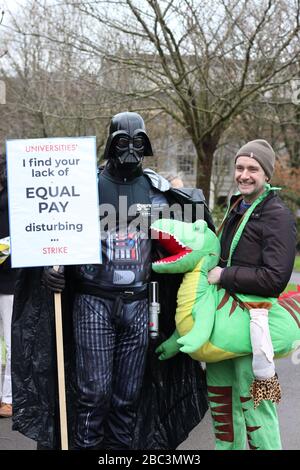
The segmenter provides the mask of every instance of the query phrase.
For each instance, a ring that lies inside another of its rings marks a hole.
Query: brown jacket
[[[285,288],[292,274],[296,245],[296,228],[295,221],[291,213],[277,194],[272,190],[268,195],[256,208],[250,217],[241,235],[240,239],[231,259],[231,266],[224,269],[221,276],[221,286],[230,292],[235,292],[265,296],[277,297]],[[221,267],[226,266],[231,243],[238,223],[244,214],[237,207],[228,214],[221,238]],[[232,196],[231,205],[235,202],[238,196]]]

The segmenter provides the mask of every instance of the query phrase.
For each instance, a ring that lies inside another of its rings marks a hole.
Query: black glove
[[[44,267],[43,278],[43,280],[45,284],[48,289],[54,292],[62,292],[65,287],[64,266],[59,266],[59,267],[58,271],[54,270],[54,268],[52,267]]]

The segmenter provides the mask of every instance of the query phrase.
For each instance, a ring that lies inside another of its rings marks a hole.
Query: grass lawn
[[[2,362],[2,366],[5,362],[5,348],[4,337],[3,339],[0,335],[0,375],[1,373],[1,364]]]
[[[294,266],[294,270],[298,272],[300,272],[300,255],[297,255],[295,259]]]
[[[292,283],[289,283],[284,291],[285,292],[293,291],[297,291],[297,287],[296,284]]]

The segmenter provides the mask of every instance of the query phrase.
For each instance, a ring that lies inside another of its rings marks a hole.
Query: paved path
[[[281,430],[283,446],[285,450],[291,449],[300,450],[300,435],[299,431],[300,423],[300,352],[298,352],[297,357],[299,364],[293,364],[291,357],[277,361],[277,370],[282,387],[283,394],[283,398],[278,408]],[[209,450],[214,448],[214,441],[211,424],[210,416],[208,412],[202,422],[195,428],[186,441],[179,446],[179,449],[186,450]],[[11,419],[0,419],[0,450],[35,450],[35,442],[28,439],[17,432],[11,431]]]
[[[276,361],[276,368],[279,378],[281,384],[283,397],[281,402],[278,407],[278,412],[279,416],[282,442],[284,450],[300,450],[300,431],[299,433],[300,421],[300,351],[293,354],[295,355],[288,358],[282,359]],[[195,428],[186,441],[179,446],[179,449],[201,450],[205,449],[209,450],[214,448],[214,441],[209,413],[207,413],[203,421]],[[297,359],[298,364],[293,364],[292,357]]]
[[[290,281],[292,283],[299,284],[300,286],[300,273],[294,271],[292,274]]]
[[[291,357],[277,361],[277,369],[282,387],[283,393],[283,398],[278,408],[282,436],[283,448],[288,449],[300,450],[300,431],[299,433],[300,422],[300,352],[293,354],[299,364],[293,364]],[[210,416],[209,411],[200,424],[195,428],[186,441],[179,446],[179,449],[186,450],[196,450],[213,449],[214,445],[214,441]],[[34,450],[36,446],[34,441],[26,438],[19,433],[11,431],[11,419],[0,419],[0,450]],[[300,285],[300,273],[293,272],[290,283],[292,282]]]

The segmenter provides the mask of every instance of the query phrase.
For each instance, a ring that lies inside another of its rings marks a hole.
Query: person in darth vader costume
[[[201,366],[184,354],[180,354],[166,363],[159,362],[154,348],[173,332],[177,292],[181,279],[180,275],[165,276],[156,274],[161,293],[160,338],[156,343],[148,337],[148,286],[154,275],[151,271],[151,262],[163,256],[158,242],[149,237],[150,222],[172,204],[191,207],[190,217],[195,218],[200,206],[209,226],[213,227],[201,190],[172,189],[167,181],[151,170],[142,168],[143,158],[153,154],[151,144],[146,132],[143,119],[136,112],[122,112],[112,118],[104,156],[107,161],[105,167],[99,170],[99,194],[101,230],[102,264],[61,267],[57,273],[52,267],[22,269],[17,284],[13,320],[12,354],[13,400],[13,428],[38,442],[38,449],[54,449],[60,447],[53,303],[53,292],[62,292],[67,406],[70,449],[169,449],[177,447],[187,436],[190,430],[200,422],[207,408],[205,383]]]

